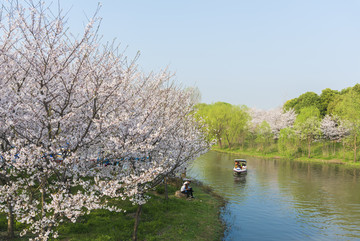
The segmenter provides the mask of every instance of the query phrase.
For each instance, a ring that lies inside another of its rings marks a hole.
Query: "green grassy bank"
[[[228,148],[221,148],[218,146],[212,146],[212,150],[220,152],[236,154],[241,155],[264,158],[269,158],[289,160],[309,162],[326,163],[332,163],[345,165],[351,167],[360,168],[360,161],[355,162],[351,159],[353,154],[350,152],[346,152],[346,157],[343,159],[342,154],[338,154],[335,156],[328,155],[323,155],[322,150],[322,145],[314,145],[313,149],[313,153],[310,159],[304,156],[296,157],[290,157],[283,155],[277,151],[269,151],[265,153],[261,151],[258,151],[254,149],[243,150],[235,148],[230,149]]]
[[[166,201],[164,197],[164,186],[160,186],[150,194],[151,198],[143,207],[138,232],[138,240],[221,240],[224,233],[224,226],[219,216],[220,209],[225,203],[223,199],[212,192],[210,188],[194,182],[191,185],[195,191],[194,194],[195,198],[190,200],[175,198],[174,192],[180,188],[179,184],[172,184],[168,186],[169,194],[169,200]],[[60,240],[78,241],[83,240],[96,240],[100,241],[115,240],[131,240],[135,214],[137,207],[128,202],[122,202],[117,204],[127,210],[127,213],[117,213],[104,210],[97,210],[92,212],[88,215],[81,217],[77,223],[67,223],[59,227]],[[0,214],[0,240],[5,240],[6,228],[6,216]],[[29,237],[22,239],[14,239],[17,240],[27,240]]]

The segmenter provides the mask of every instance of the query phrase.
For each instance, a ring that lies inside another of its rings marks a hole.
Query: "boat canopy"
[[[245,163],[248,162],[244,159],[235,159],[234,162],[237,163]]]

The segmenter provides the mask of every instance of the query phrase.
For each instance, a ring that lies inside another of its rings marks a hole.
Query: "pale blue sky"
[[[284,0],[214,1],[196,0],[190,1],[150,0],[117,1],[103,0],[99,15],[103,18],[100,32],[103,36],[104,41],[116,38],[124,47],[129,46],[126,52],[131,58],[138,50],[142,53],[138,62],[142,69],[147,72],[154,71],[167,67],[176,74],[176,80],[186,86],[198,86],[202,95],[202,102],[209,103],[221,101],[265,109],[275,108],[282,105],[286,100],[297,97],[308,90],[320,94],[322,89],[329,88],[339,90],[360,83],[360,1],[354,0],[338,1],[328,0]],[[98,1],[86,0],[62,0],[61,5],[65,9],[72,7],[69,14],[69,23],[73,32],[79,32],[86,20],[85,15],[91,16],[97,6]]]

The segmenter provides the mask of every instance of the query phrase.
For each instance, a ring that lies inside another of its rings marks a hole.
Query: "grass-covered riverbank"
[[[204,186],[200,183],[193,182],[191,185],[195,191],[194,194],[196,198],[189,200],[176,198],[174,195],[175,191],[179,189],[179,185],[169,185],[169,200],[165,201],[164,196],[164,186],[159,186],[155,191],[150,194],[151,198],[143,207],[138,232],[138,240],[221,240],[224,233],[224,226],[219,216],[220,209],[225,203],[223,199],[212,192],[209,187]],[[67,223],[59,228],[60,240],[78,241],[83,240],[96,240],[100,241],[113,240],[131,240],[134,222],[134,218],[137,207],[128,202],[119,204],[128,211],[125,213],[118,213],[101,210],[92,211],[91,214],[80,218],[78,223]],[[4,236],[6,233],[6,216],[0,214],[0,240],[6,240]],[[14,239],[17,240],[28,240],[28,237],[24,239]]]
[[[354,162],[350,158],[346,158],[344,159],[339,157],[335,157],[329,156],[330,157],[319,155],[319,151],[315,152],[311,158],[303,157],[305,156],[297,157],[293,157],[293,158],[285,156],[278,152],[272,152],[264,153],[260,151],[252,150],[231,149],[227,148],[219,148],[218,146],[214,146],[213,145],[212,150],[220,152],[236,154],[250,156],[254,157],[269,158],[282,159],[300,161],[312,162],[325,163],[332,163],[346,165],[346,166],[360,168],[360,161]]]

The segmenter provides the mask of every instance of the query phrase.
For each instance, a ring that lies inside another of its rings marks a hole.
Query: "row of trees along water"
[[[260,152],[265,155],[271,153],[289,157],[305,157],[332,158],[356,161],[359,142],[360,126],[360,84],[338,91],[327,88],[319,95],[313,92],[308,92],[288,101],[280,108],[269,110],[252,109],[245,106],[236,106],[222,102],[211,104],[197,104],[197,116],[208,124],[208,138],[217,140],[218,148],[240,149],[244,151]]]
[[[14,221],[22,223],[20,236],[30,231],[35,240],[46,240],[50,237],[58,237],[57,228],[62,222],[76,222],[80,216],[99,208],[121,212],[121,200],[127,199],[139,206],[135,216],[134,235],[135,240],[142,205],[147,201],[146,193],[159,184],[168,176],[180,171],[192,160],[206,151],[210,144],[194,116],[194,105],[191,98],[191,94],[173,83],[171,74],[166,71],[155,74],[145,74],[138,70],[135,60],[129,60],[115,44],[102,44],[97,34],[100,18],[93,16],[81,35],[71,35],[63,11],[53,12],[41,1],[26,1],[23,6],[19,1],[5,1],[2,6],[0,16],[0,189],[0,215],[8,214],[8,238],[14,237]]]

